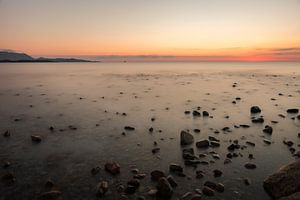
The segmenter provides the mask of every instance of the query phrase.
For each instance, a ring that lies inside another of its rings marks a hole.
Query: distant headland
[[[0,62],[100,62],[98,61],[94,61],[81,59],[71,58],[46,58],[44,57],[34,58],[24,53],[20,53],[11,51],[0,51]]]

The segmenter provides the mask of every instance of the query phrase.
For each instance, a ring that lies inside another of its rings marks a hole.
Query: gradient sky
[[[73,56],[78,57],[82,56],[111,55],[172,55],[185,59],[194,56],[200,60],[247,60],[251,61],[262,60],[300,60],[300,0],[0,0],[0,49],[9,49],[25,52],[34,56]]]

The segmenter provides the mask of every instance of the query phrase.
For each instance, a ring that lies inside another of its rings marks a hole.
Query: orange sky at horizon
[[[238,1],[232,0],[223,1],[215,0],[192,0],[188,2],[178,0],[154,1],[138,0],[118,0],[114,1],[104,0],[67,0],[63,1],[55,0],[0,0],[0,26],[4,27],[0,33],[0,49],[9,49],[26,53],[35,57],[43,56],[54,57],[62,57],[66,56],[81,57],[104,55],[121,55],[125,56],[146,55],[175,56],[190,59],[209,59],[219,61],[217,59],[249,61],[300,61],[300,0],[255,0],[251,1],[243,0]]]

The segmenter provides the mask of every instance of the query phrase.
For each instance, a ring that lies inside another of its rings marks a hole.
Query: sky
[[[129,57],[133,59],[155,59],[219,61],[300,61],[300,0],[0,0],[0,49],[8,49],[29,54],[36,57],[42,56],[55,57],[74,57],[100,59],[120,58],[125,59]]]

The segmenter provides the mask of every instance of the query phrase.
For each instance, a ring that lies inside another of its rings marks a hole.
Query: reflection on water
[[[283,143],[284,139],[294,141],[296,150],[299,150],[297,134],[300,130],[300,121],[285,113],[287,108],[299,108],[300,63],[121,63],[62,63],[20,64],[0,64],[0,131],[11,130],[11,138],[2,137],[0,141],[0,157],[2,162],[11,161],[9,169],[0,169],[1,175],[8,170],[12,171],[16,177],[16,183],[11,186],[0,187],[0,191],[6,199],[33,199],[43,192],[46,180],[50,177],[66,199],[96,199],[95,187],[100,180],[109,180],[110,190],[105,199],[118,199],[118,194],[115,188],[120,183],[126,184],[132,177],[130,170],[134,167],[149,175],[142,181],[138,193],[129,197],[134,198],[139,195],[147,196],[148,189],[156,186],[150,179],[149,174],[154,168],[168,172],[169,163],[185,164],[182,158],[179,134],[181,130],[190,130],[196,141],[213,136],[219,139],[221,144],[219,148],[198,149],[193,145],[196,154],[209,154],[202,160],[214,162],[207,165],[200,165],[196,168],[185,166],[184,171],[186,177],[174,177],[179,186],[174,191],[174,198],[201,187],[206,180],[224,183],[225,193],[217,193],[213,199],[252,199],[254,193],[260,199],[269,199],[262,187],[262,180],[281,166],[293,160],[292,154]],[[238,151],[239,156],[232,159],[232,163],[224,165],[224,161],[228,152],[227,147],[235,139],[247,147]],[[118,162],[121,166],[121,174],[115,178],[103,171],[104,163],[110,160]],[[260,105],[265,120],[265,124],[252,124],[250,110],[251,105]],[[210,113],[213,118],[197,118],[183,113],[188,110],[193,111],[199,106]],[[41,144],[33,144],[30,139],[31,134],[41,135],[42,139]],[[272,125],[274,130],[272,136],[261,132],[265,125]],[[257,165],[257,169],[249,170],[244,167],[245,163],[250,161]],[[95,176],[91,175],[90,170],[98,165],[103,169]],[[223,176],[214,179],[213,169],[223,170]],[[203,170],[205,175],[203,179],[196,179],[196,170]],[[220,130],[227,125],[233,131],[225,134]],[[159,152],[153,155],[154,142],[158,142]],[[212,158],[210,151],[218,152],[220,159]],[[249,187],[242,183],[246,177],[252,181]],[[250,128],[233,128],[241,124],[250,124]],[[124,131],[126,125],[135,127],[135,131]],[[264,144],[263,139],[268,139],[272,141],[271,145]],[[255,147],[246,145],[246,141],[255,142]],[[200,133],[193,133],[194,128],[201,129]],[[253,154],[255,159],[249,160],[248,154]],[[54,126],[54,132],[49,131],[50,126]],[[151,133],[147,130],[151,127],[155,130]],[[283,118],[277,114],[282,114],[287,117]],[[278,124],[270,123],[274,119]],[[235,82],[237,87],[231,87]],[[75,131],[70,126],[78,128]]]

